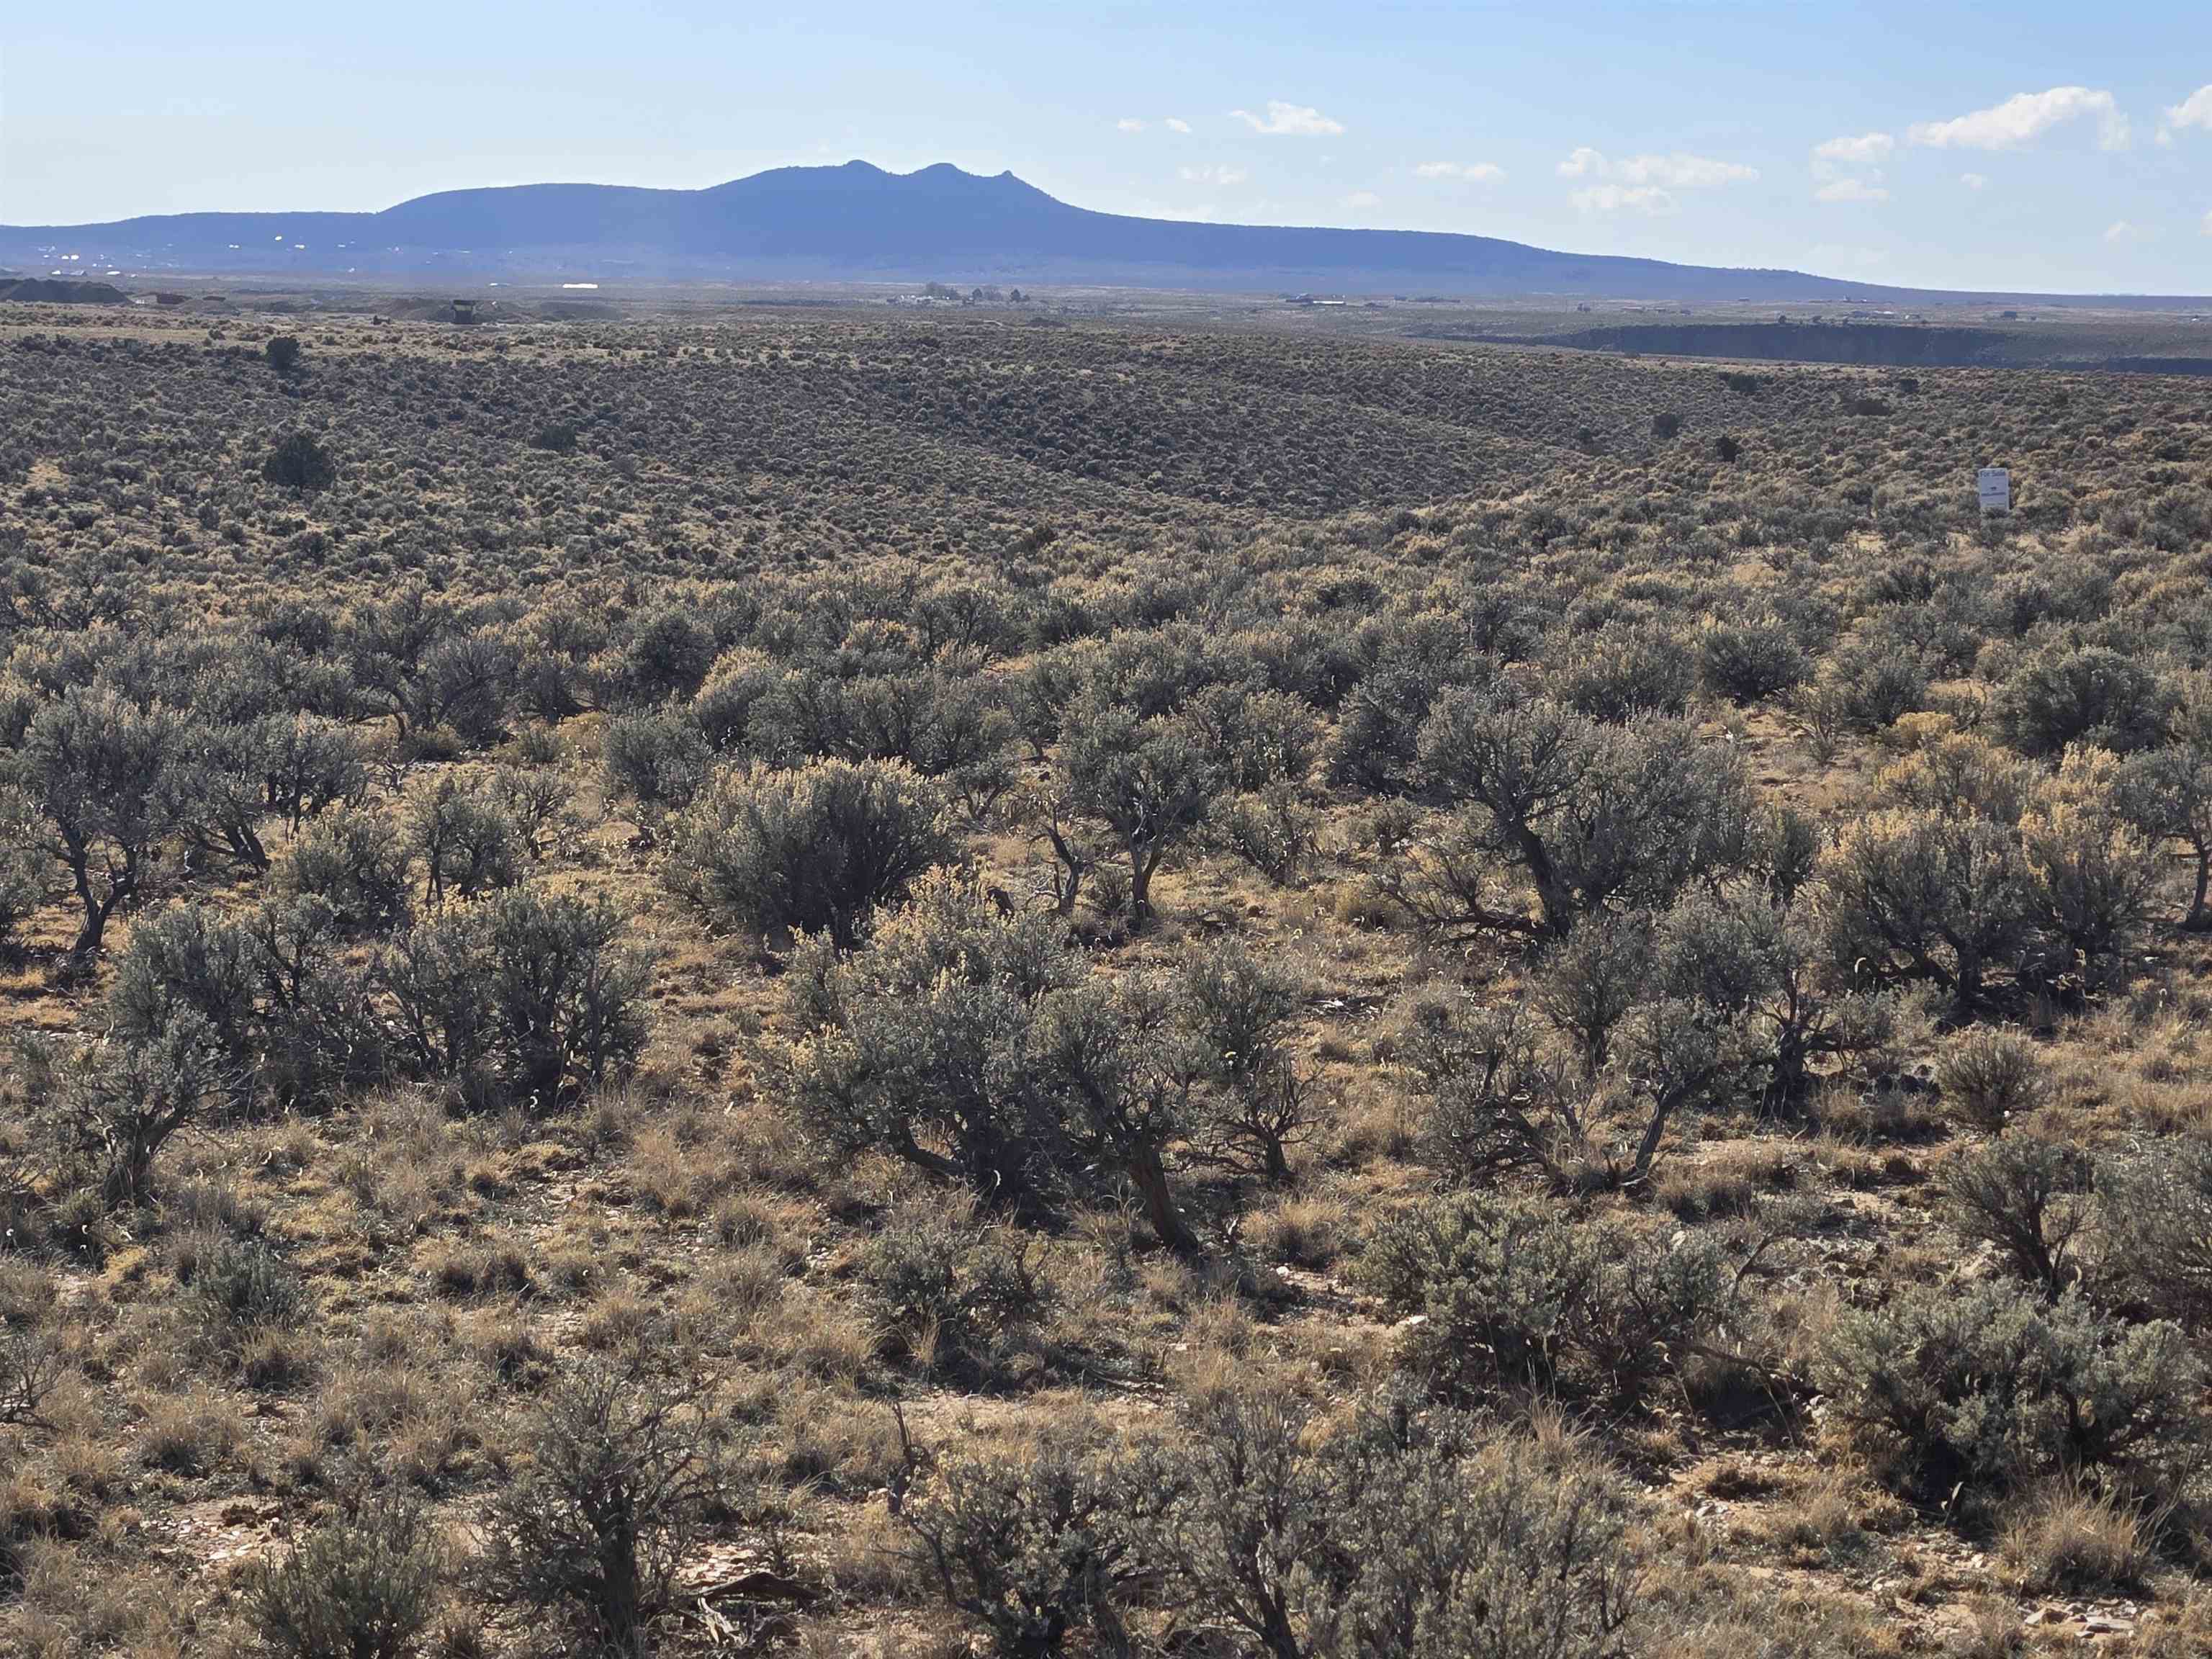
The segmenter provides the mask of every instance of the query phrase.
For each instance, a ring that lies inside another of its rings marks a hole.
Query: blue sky
[[[428,3],[404,0],[342,8],[260,0],[112,0],[94,8],[18,7],[0,34],[0,223],[68,223],[187,209],[375,209],[437,188],[556,179],[696,187],[775,165],[866,159],[901,171],[937,161],[1018,174],[1071,202],[1112,211],[1261,222],[1367,225],[1480,233],[1580,251],[1807,269],[1900,284],[2212,293],[2212,3],[1956,4],[1468,3],[899,4]]]

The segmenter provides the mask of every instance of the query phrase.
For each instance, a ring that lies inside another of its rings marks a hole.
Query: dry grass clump
[[[1971,1126],[1993,1133],[2016,1127],[2047,1099],[2049,1091],[2043,1058],[2033,1042],[2016,1034],[1999,1030],[1977,1030],[1961,1035],[1943,1052],[1937,1063],[1936,1080],[1948,1103]]]
[[[137,1461],[146,1468],[187,1477],[209,1474],[230,1458],[244,1444],[244,1431],[235,1402],[211,1392],[197,1389],[182,1395],[147,1401],[135,1437],[134,1449]]]
[[[2007,1571],[2023,1590],[2053,1595],[2092,1595],[2132,1589],[2139,1584],[2155,1560],[2152,1540],[2157,1521],[2125,1499],[2076,1484],[2062,1482],[2041,1486],[2022,1495],[2002,1521],[1998,1551]]]

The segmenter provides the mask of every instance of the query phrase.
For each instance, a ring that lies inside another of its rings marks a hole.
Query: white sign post
[[[2011,510],[2011,495],[2008,471],[2000,467],[1984,467],[1978,471],[1977,484],[1979,508],[1984,514],[1995,513],[2009,514]]]

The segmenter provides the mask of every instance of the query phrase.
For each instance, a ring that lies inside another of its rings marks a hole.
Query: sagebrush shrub
[[[1978,1026],[1960,1036],[1938,1056],[1935,1077],[1946,1101],[1973,1126],[1995,1133],[2018,1124],[2048,1099],[2049,1085],[2043,1057],[2033,1041],[2013,1031]]]
[[[1787,624],[1777,620],[1715,621],[1709,623],[1698,635],[1699,672],[1708,690],[1738,704],[1750,704],[1794,690],[1811,675],[1812,661]]]
[[[263,465],[263,477],[271,483],[300,491],[318,491],[330,488],[336,480],[337,468],[326,448],[310,433],[300,431],[289,434],[273,447]]]
[[[616,1651],[635,1650],[650,1624],[671,1606],[677,1577],[706,1516],[730,1487],[714,1425],[702,1410],[702,1385],[636,1358],[592,1361],[556,1381],[532,1419],[526,1465],[494,1497],[488,1519],[489,1544],[477,1573],[480,1588],[496,1604],[566,1615],[592,1640]]]
[[[1595,720],[1618,725],[1645,714],[1680,716],[1686,710],[1697,681],[1696,659],[1691,648],[1662,623],[1609,626],[1576,641],[1555,676],[1556,694],[1562,702]]]
[[[1625,1659],[1637,1638],[1642,1574],[1632,1498],[1622,1480],[1571,1437],[1545,1444],[1389,1392],[1362,1401],[1349,1422],[1322,1432],[1304,1404],[1258,1384],[1201,1399],[1185,1413],[1186,1440],[1162,1449],[1163,1482],[1173,1495],[1148,1533],[1175,1600],[1233,1625],[1273,1659]]]
[[[2106,646],[2088,646],[2072,650],[2049,649],[2035,653],[1999,688],[1990,708],[1994,724],[2005,740],[2024,754],[2053,757],[2077,741],[2121,752],[2151,747],[2161,739],[2174,699],[2150,665]]]
[[[857,945],[864,919],[874,907],[897,901],[923,872],[957,857],[935,788],[904,765],[890,762],[824,760],[783,771],[757,763],[717,773],[669,829],[668,875],[672,884],[726,923],[757,933],[823,931],[844,951]]]
[[[212,1320],[230,1333],[295,1327],[305,1318],[310,1303],[299,1274],[277,1252],[262,1242],[225,1237],[196,1267],[191,1280],[191,1291]]]
[[[283,1659],[408,1659],[417,1653],[436,1607],[443,1557],[429,1520],[421,1508],[401,1499],[384,1499],[320,1523],[275,1565],[261,1565],[249,1571],[246,1593],[248,1616],[262,1643]]]
[[[610,721],[602,738],[602,763],[610,794],[635,802],[641,827],[650,834],[666,813],[689,805],[708,775],[712,757],[710,742],[696,720],[673,709],[621,715]]]
[[[2139,1297],[2155,1312],[2197,1331],[2212,1314],[2212,1139],[2191,1133],[2140,1141],[2130,1150],[2100,1163],[2096,1188],[2101,1240],[2100,1273],[2124,1293]]]
[[[623,920],[610,904],[515,887],[422,921],[387,944],[376,960],[374,981],[397,1007],[395,1051],[421,1075],[453,1079],[479,1109],[514,1104],[545,1111],[629,1075],[647,1039],[648,964],[641,955],[622,944]]]
[[[1030,1243],[1014,1229],[975,1224],[970,1218],[933,1200],[890,1218],[872,1243],[862,1267],[864,1298],[880,1346],[890,1358],[914,1362],[933,1374],[970,1387],[998,1381],[1020,1335],[1036,1325],[1048,1309],[1051,1292],[1030,1259]]]
[[[949,1604],[981,1626],[1002,1659],[1038,1659],[1063,1652],[1076,1634],[1089,1629],[1108,1642],[1120,1638],[1134,1589],[1155,1567],[1146,1545],[1151,1522],[1170,1494],[1149,1460],[1080,1427],[1048,1431],[1028,1455],[1014,1459],[959,1455],[945,1461],[931,1483],[905,1501],[900,1520],[916,1541],[916,1554]]]
[[[1692,1234],[1671,1243],[1649,1242],[1605,1225],[1583,1223],[1557,1205],[1472,1192],[1413,1204],[1389,1217],[1371,1243],[1363,1267],[1369,1282],[1396,1316],[1422,1316],[1404,1338],[1401,1362],[1444,1399],[1472,1403],[1521,1390],[1630,1403],[1674,1364],[1680,1346],[1709,1332],[1724,1311],[1728,1286],[1716,1245]]]
[[[319,899],[327,903],[341,923],[350,931],[380,932],[403,921],[408,913],[410,858],[397,828],[380,814],[368,810],[342,808],[309,823],[278,858],[272,873],[277,891]]]
[[[2090,1160],[2075,1148],[2032,1136],[2019,1136],[1960,1156],[1944,1172],[1945,1207],[1954,1225],[1969,1240],[1992,1245],[2014,1272],[2055,1298],[2079,1277],[2074,1250],[2090,1221]]]
[[[1875,1434],[1884,1445],[1897,1484],[1939,1498],[1957,1487],[1999,1491],[2051,1474],[2110,1470],[2152,1491],[2168,1492],[2198,1462],[2203,1435],[2200,1369],[2179,1327],[2165,1321],[2132,1327],[2097,1310],[2071,1290],[2055,1303],[2014,1282],[1994,1279],[1970,1285],[1913,1285],[1883,1309],[1846,1312],[1834,1326],[1818,1358],[1814,1379],[1846,1420]]]
[[[1216,842],[1277,887],[1296,887],[1314,859],[1320,844],[1320,815],[1303,804],[1287,786],[1277,784],[1261,793],[1238,795],[1218,807],[1212,815],[1212,835]]]

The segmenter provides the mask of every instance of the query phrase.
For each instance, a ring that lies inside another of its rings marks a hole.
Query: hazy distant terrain
[[[291,275],[574,276],[620,281],[940,279],[962,283],[1103,283],[1193,289],[1471,295],[1536,295],[1761,303],[1928,301],[1942,295],[1785,270],[1734,270],[1549,251],[1490,237],[1435,233],[1182,222],[1093,212],[1055,199],[1008,173],[981,178],[943,163],[901,176],[856,161],[840,167],[780,168],[696,191],[563,183],[439,192],[375,213],[191,213],[69,227],[0,227],[0,258],[43,275],[151,274],[182,271]],[[2150,307],[2179,302],[2133,298],[2105,303]]]

